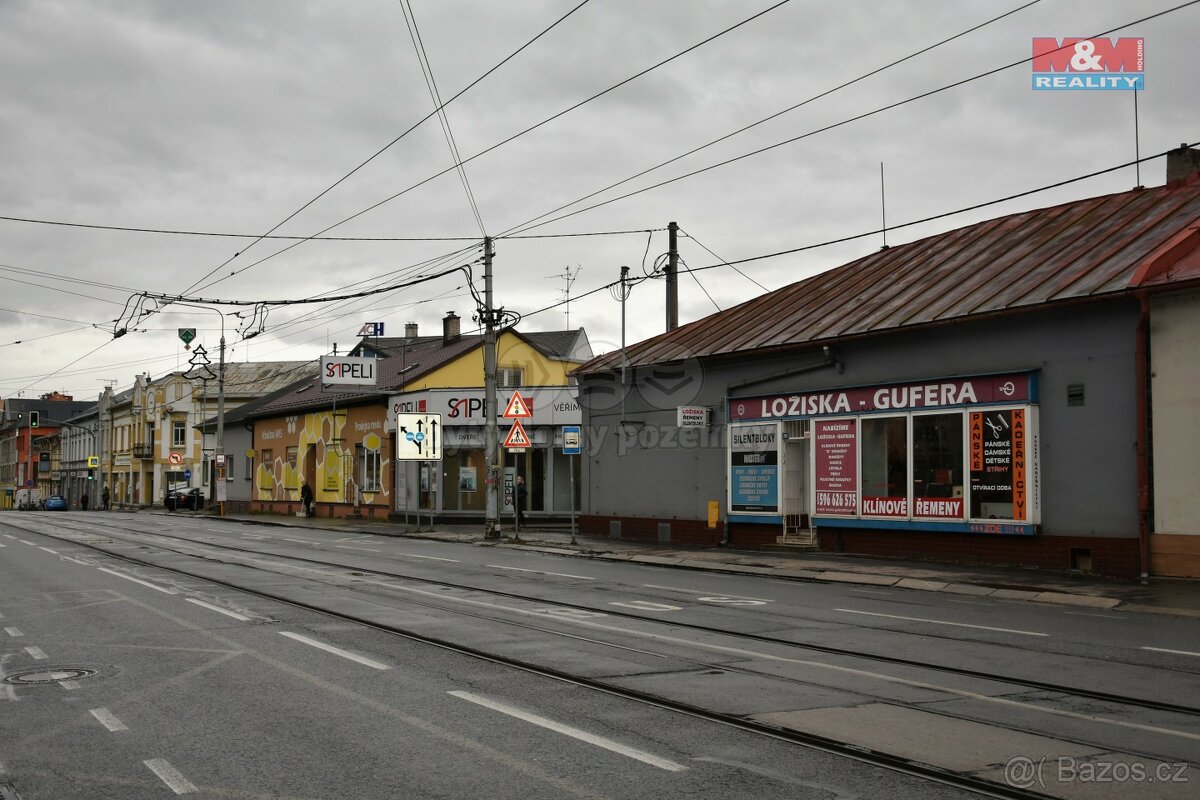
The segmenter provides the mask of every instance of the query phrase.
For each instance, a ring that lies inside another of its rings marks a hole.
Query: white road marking
[[[1149,651],[1158,652],[1181,655],[1200,657],[1200,652],[1194,652],[1145,646],[1139,649]]]
[[[174,595],[176,592],[137,578],[112,570],[105,568],[97,568],[102,572],[119,577],[168,594]]]
[[[16,638],[21,637],[25,634],[18,628],[14,627],[6,627],[5,630],[11,637]]]
[[[755,598],[744,596],[721,594],[715,595],[711,592],[682,588],[648,584],[644,584],[643,588],[659,589],[664,590],[699,595],[710,595],[725,598],[730,598],[746,600],[753,600],[761,602],[773,602],[773,601],[760,598]]]
[[[1025,635],[1043,637],[1049,637],[1047,633],[1034,632],[1019,630],[944,621],[921,618],[902,616],[838,608],[832,610],[839,612],[872,616],[893,619],[944,625]]]
[[[367,548],[351,546],[339,545],[334,545],[335,547],[343,549],[347,549],[372,552],[381,552],[381,550],[372,548]]]
[[[610,602],[611,605],[639,610],[656,611],[669,611],[682,610],[682,607],[646,601],[631,601],[629,602]]]
[[[391,555],[403,556],[423,559],[434,560],[456,563],[461,563],[456,559],[445,558],[405,553],[392,553]]]
[[[184,598],[189,602],[208,609],[225,615],[241,621],[253,621],[249,617],[194,598]]]
[[[190,782],[176,769],[164,759],[151,759],[143,762],[149,769],[177,794],[197,792],[197,787]]]
[[[795,658],[669,636],[567,616],[562,616],[563,621],[595,630],[632,636],[723,653],[844,673],[895,684],[932,690],[985,702],[1015,707],[1051,715],[1091,722],[1154,732],[1189,739],[1200,740],[1200,735],[1186,732],[1128,722],[1046,707],[1034,703],[987,695],[935,684],[822,662]],[[401,586],[364,578],[359,582],[384,586],[394,590],[446,601],[526,616],[544,616],[545,609],[529,610],[412,587]]]
[[[32,657],[37,660],[42,660],[48,657],[44,651],[35,646],[25,647],[26,652]]]
[[[27,545],[34,546],[38,546],[33,542],[32,542],[22,539],[18,541]]]
[[[90,713],[103,725],[111,732],[125,731],[129,728],[106,708],[98,708],[96,709],[91,709]]]
[[[58,684],[65,690],[75,690],[80,688],[78,682],[71,680],[65,680],[67,681],[62,681]]]
[[[1126,621],[1130,618],[1113,615],[1105,615],[1092,613],[1064,611],[1064,614],[1076,616],[1081,616],[1105,619],[1115,621]]]
[[[995,604],[986,602],[980,602],[964,600],[960,600],[945,598],[948,603],[978,606],[991,606]]]
[[[295,633],[281,631],[280,635],[293,639],[317,648],[379,670],[390,669],[390,666],[318,641]]]
[[[283,537],[278,537],[286,541],[296,543],[311,544],[315,544],[317,543],[309,540],[302,540],[293,538]]]
[[[0,548],[6,547],[7,546],[1,543],[0,544]]]
[[[14,540],[18,539],[17,538],[16,536],[9,534],[3,534],[8,538]]]
[[[448,694],[527,722],[576,739],[664,770],[675,772],[685,771],[686,767],[669,760],[619,743],[607,738],[595,735],[581,729],[567,725],[464,691],[450,691]]]
[[[47,547],[39,547],[39,549],[52,554],[58,555],[58,551],[52,549]]]
[[[547,575],[588,580],[594,580],[595,578],[586,576],[535,570],[508,566],[489,564],[485,564],[486,567]]]

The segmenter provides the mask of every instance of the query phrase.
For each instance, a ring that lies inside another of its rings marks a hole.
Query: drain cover
[[[34,670],[28,670],[5,676],[2,680],[6,683],[20,685],[30,685],[56,683],[71,680],[76,680],[97,675],[97,670],[93,669],[73,667],[61,667],[57,668],[42,668]]]

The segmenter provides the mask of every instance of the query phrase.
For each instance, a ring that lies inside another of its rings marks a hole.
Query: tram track
[[[58,536],[36,531],[134,565],[161,570],[283,604],[478,659],[683,714],[975,792],[984,796],[1011,798],[1041,798],[1049,795],[996,783],[874,749],[865,748],[818,735],[713,711],[688,703],[575,675],[550,667],[482,650],[463,643],[447,640],[271,592],[105,548],[101,543],[81,541],[74,536]],[[299,578],[294,574],[272,570],[263,565],[218,558],[220,551],[346,571],[352,576],[399,580],[594,613],[675,627],[717,636],[734,637],[774,645],[934,671],[1136,707],[1199,716],[1200,710],[1188,706],[1095,692],[921,662],[720,629],[609,610],[507,592],[485,589],[441,580],[365,568],[340,562],[289,555],[135,529],[104,527],[102,535],[92,528],[74,530],[75,534],[87,537],[99,536],[187,558],[201,558],[224,565],[260,570]],[[636,649],[523,622],[454,609],[454,613],[475,617],[489,623],[500,622],[548,635],[569,637],[603,646],[632,650]],[[321,581],[319,576],[308,576],[300,579],[395,600],[396,595],[368,589],[359,581],[351,585]],[[676,659],[703,669],[717,669],[762,677],[761,672],[672,655]],[[408,599],[408,602],[444,612],[446,606]],[[186,550],[161,544],[162,538],[190,546]],[[193,551],[215,548],[218,553],[206,555]]]

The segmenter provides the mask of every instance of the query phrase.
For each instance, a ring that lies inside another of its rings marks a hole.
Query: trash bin
[[[164,504],[167,510],[172,512],[176,510],[177,504],[177,499],[175,495],[168,495],[165,499]]]

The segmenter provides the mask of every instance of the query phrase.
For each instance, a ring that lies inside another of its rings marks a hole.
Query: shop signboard
[[[926,409],[983,404],[1023,403],[1036,400],[1034,383],[1030,374],[1008,374],[970,378],[940,379],[926,382],[878,386],[856,387],[813,392],[730,399],[729,404],[730,420],[775,419],[858,414],[901,409]]]
[[[779,426],[776,422],[764,424],[738,425],[730,426],[730,497],[729,506],[731,513],[768,514],[779,514]]]
[[[371,357],[321,356],[321,381],[323,385],[376,385],[376,368],[378,364],[378,359]]]
[[[856,516],[858,512],[858,474],[857,455],[858,419],[813,420],[812,433],[815,467],[813,483],[815,494],[814,510],[817,516]]]
[[[1025,408],[972,412],[969,418],[970,456],[970,487],[971,517],[975,519],[999,519],[1023,521],[1029,519],[1027,460],[1026,449],[1028,429]]]

